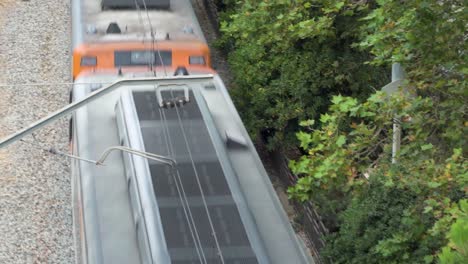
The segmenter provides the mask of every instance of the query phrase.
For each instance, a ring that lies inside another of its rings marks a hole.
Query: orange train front
[[[138,0],[77,0],[72,2],[73,28],[73,56],[72,75],[75,80],[81,73],[119,70],[123,72],[132,71],[152,70],[162,67],[165,72],[173,72],[178,68],[184,67],[189,73],[193,69],[210,71],[211,67],[209,48],[208,47],[189,1],[181,0],[164,1]]]
[[[156,44],[148,42],[113,42],[91,43],[81,44],[74,49],[73,56],[73,77],[74,79],[82,73],[87,72],[94,72],[115,70],[119,70],[123,72],[140,71],[158,67],[162,68],[172,73],[179,67],[184,67],[189,70],[192,68],[209,70],[211,67],[209,50],[206,44],[202,42],[194,40],[176,41],[178,40],[165,40],[156,42]]]

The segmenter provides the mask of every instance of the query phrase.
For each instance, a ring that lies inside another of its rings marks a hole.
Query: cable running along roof
[[[189,102],[185,104],[174,104],[170,107],[160,107],[156,93],[147,91],[134,91],[133,93],[145,150],[151,153],[160,153],[174,159],[177,164],[174,171],[169,165],[158,163],[149,163],[154,192],[158,205],[168,250],[173,263],[181,264],[186,263],[198,263],[201,258],[203,263],[259,263],[253,250],[238,208],[213,144],[197,102],[194,98],[193,92],[189,92]],[[184,97],[184,91],[170,89],[160,93],[163,102],[170,102]]]

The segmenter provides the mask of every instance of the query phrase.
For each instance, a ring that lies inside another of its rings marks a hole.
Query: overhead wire
[[[207,263],[202,244],[200,239],[198,230],[195,223],[190,207],[186,193],[182,181],[180,174],[177,168],[175,168],[175,173],[172,175],[175,181],[176,187],[179,194],[184,212],[192,237],[194,241],[196,250],[201,263]],[[169,157],[175,159],[175,152],[172,144],[172,140],[167,123],[167,119],[165,113],[163,109],[159,108],[159,112],[161,120],[163,120],[164,128],[164,135],[166,143],[166,148],[168,152]]]
[[[143,22],[143,19],[141,13],[140,7],[137,1],[138,0],[134,0],[135,5],[137,10],[138,18],[139,22],[142,27],[143,43],[145,42],[146,31],[145,30],[145,26]]]
[[[162,58],[157,41],[155,38],[155,32],[153,28],[149,14],[149,12],[146,4],[146,0],[141,0],[143,1],[144,9],[145,9],[148,22],[150,29],[152,41],[152,51],[154,52],[156,51],[158,55],[160,61],[163,68],[164,73],[167,78],[167,74],[166,67]],[[156,74],[156,71],[153,72]],[[156,45],[156,49],[155,51],[155,47]]]
[[[201,196],[205,211],[206,212],[209,224],[212,231],[212,235],[222,264],[225,264],[224,259],[218,239],[216,233],[206,199],[203,188],[201,184],[199,175],[192,154],[188,140],[179,110],[179,107],[176,103],[174,106],[179,124],[187,150],[190,159],[197,183]],[[172,88],[170,91],[172,97],[175,98]]]
[[[143,37],[142,41],[144,45],[146,42],[146,26],[144,22],[142,17],[141,10],[139,3],[138,4],[137,0],[134,0],[135,5],[137,10],[139,21],[140,24],[142,28],[142,35]],[[154,55],[152,55],[148,60],[148,65],[151,71],[153,72],[154,76],[156,76],[156,72],[153,69],[153,65]],[[150,33],[152,30],[152,26],[153,25],[149,24]],[[146,9],[146,2],[145,4],[145,11]]]
[[[185,191],[180,174],[177,168],[171,168],[171,174],[174,179],[179,198],[181,202],[184,213],[195,247],[200,263],[204,264],[208,263],[205,256],[199,234],[197,229],[195,223]],[[155,32],[153,28],[146,3],[146,0],[142,0],[150,30],[152,55],[149,62],[150,68],[156,77],[156,71],[153,66],[154,62],[154,54],[157,53],[166,78],[167,76],[167,71],[156,40],[155,37]],[[175,155],[167,125],[166,123],[164,134],[166,138],[166,147],[169,155],[175,159]],[[140,8],[136,0],[134,1],[138,11],[140,22],[144,31],[145,26],[142,20]],[[159,109],[161,119],[166,122],[165,112]],[[146,34],[144,32],[143,37],[143,41],[144,43]]]

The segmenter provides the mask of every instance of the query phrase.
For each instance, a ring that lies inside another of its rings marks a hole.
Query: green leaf
[[[296,134],[298,139],[300,142],[300,146],[303,148],[307,148],[310,143],[312,142],[312,138],[311,134],[300,131]]]
[[[336,145],[339,147],[343,146],[346,142],[346,137],[344,135],[340,135],[336,141]]]
[[[299,124],[300,126],[305,127],[310,127],[314,125],[315,124],[315,120],[303,120],[305,121],[301,121]]]
[[[337,2],[335,5],[335,8],[339,10],[340,9],[345,5],[345,2],[343,1],[339,1],[341,2]]]
[[[467,254],[468,252],[468,221],[465,221],[461,219],[452,225],[449,235],[450,238],[453,242],[454,244],[459,246],[462,251],[464,250]]]
[[[429,206],[425,206],[427,207],[424,207],[423,213],[428,213],[432,211],[433,209],[433,207]]]
[[[434,182],[429,182],[427,183],[428,187],[432,188],[436,188],[442,185],[442,183]]]
[[[426,144],[421,146],[421,150],[425,151],[426,150],[432,149],[433,147],[434,146],[430,143],[428,144]]]
[[[428,264],[432,263],[434,258],[432,255],[428,255],[424,257],[424,262]]]
[[[336,95],[338,96],[333,96],[331,102],[332,100],[332,103],[337,105],[341,103],[344,99],[344,97],[340,95]]]
[[[321,114],[320,120],[322,123],[326,123],[331,120],[332,120],[332,117],[328,114],[323,114],[322,116]]]

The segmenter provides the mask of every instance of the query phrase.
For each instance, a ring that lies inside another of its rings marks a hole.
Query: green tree
[[[327,245],[323,253],[339,263],[432,263],[438,260],[445,263],[459,263],[466,260],[466,221],[461,211],[466,202],[468,179],[466,155],[466,136],[467,132],[466,112],[467,90],[465,77],[467,72],[466,41],[466,31],[467,11],[463,1],[404,1],[388,0],[378,2],[364,18],[360,31],[361,40],[353,45],[369,51],[375,56],[369,63],[375,65],[389,65],[395,62],[401,62],[407,71],[406,92],[401,92],[389,97],[382,93],[373,94],[366,100],[361,102],[355,98],[339,96],[335,97],[329,111],[321,116],[319,125],[304,128],[297,136],[306,155],[290,164],[295,173],[303,176],[290,191],[291,197],[302,200],[312,199],[325,214],[336,216]],[[397,164],[391,164],[391,148],[392,126],[394,116],[401,120],[403,129],[402,147],[397,156]]]
[[[351,45],[357,40],[359,27],[364,23],[359,20],[368,14],[367,5],[354,4],[355,1],[306,1],[266,0],[264,1],[244,1],[236,6],[236,11],[228,21],[224,21],[221,26],[224,47],[228,49],[229,61],[234,77],[234,85],[231,94],[245,122],[253,137],[260,131],[266,131],[269,136],[270,147],[284,146],[295,141],[294,133],[298,130],[297,122],[301,119],[316,118],[327,109],[332,94],[352,95],[362,99],[375,88],[387,82],[381,67],[363,64],[371,58],[367,52]]]
[[[295,174],[302,176],[294,187],[289,189],[290,196],[303,201],[310,199],[317,205],[321,214],[327,218],[327,223],[332,232],[328,240],[323,254],[332,258],[335,263],[431,263],[446,241],[445,236],[450,226],[459,216],[452,210],[466,195],[466,187],[468,183],[467,163],[460,149],[456,149],[448,156],[444,147],[440,148],[436,145],[428,141],[432,124],[425,121],[432,114],[434,103],[431,98],[415,97],[400,93],[390,97],[379,91],[361,104],[352,97],[334,96],[329,112],[321,116],[319,129],[312,128],[313,122],[303,122],[305,131],[297,134],[303,148],[308,154],[296,161],[291,161],[290,166]],[[403,121],[404,134],[397,164],[391,164],[391,133],[392,121],[395,116]]]
[[[391,0],[346,1],[342,0],[257,0],[234,2],[230,0],[222,26],[223,38],[221,42],[229,54],[229,61],[233,71],[235,86],[231,93],[253,137],[260,131],[269,131],[270,147],[289,146],[294,134],[304,155],[290,163],[291,170],[300,176],[298,183],[289,190],[290,197],[301,201],[312,200],[317,206],[331,232],[323,253],[338,263],[457,263],[466,259],[466,202],[468,179],[466,153],[466,136],[468,128],[466,103],[468,92],[466,84],[467,62],[466,44],[468,13],[464,1],[415,0],[411,1]],[[391,63],[401,62],[407,72],[406,89],[391,96],[376,91],[389,80],[385,78]],[[402,146],[395,165],[391,161],[392,124],[395,117],[403,123]]]
[[[433,98],[435,102],[433,114],[428,122],[432,122],[434,134],[441,140],[440,146],[445,145],[446,152],[455,147],[462,147],[466,145],[465,135],[467,131],[466,116],[466,101],[468,93],[467,84],[465,76],[468,72],[468,60],[466,35],[468,30],[466,22],[468,18],[468,11],[466,7],[466,1],[460,0],[443,1],[425,0],[404,1],[394,0],[380,0],[378,6],[364,18],[365,24],[362,28],[361,35],[363,39],[358,45],[376,56],[370,63],[378,65],[400,62],[405,68],[412,86],[419,94]]]
[[[443,248],[439,258],[441,264],[453,264],[466,262],[468,259],[468,202],[465,198],[465,200],[460,201],[459,206],[453,207],[452,214],[457,220],[451,227],[448,234],[449,244]]]

